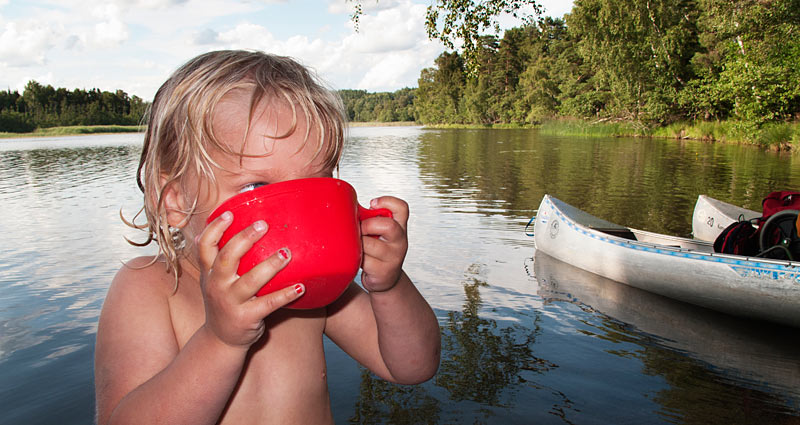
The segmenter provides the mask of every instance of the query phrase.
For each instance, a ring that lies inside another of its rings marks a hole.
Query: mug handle
[[[379,216],[393,218],[393,216],[390,210],[385,208],[371,209],[367,209],[358,204],[357,208],[357,212],[358,220],[361,221],[374,217]]]
[[[369,218],[380,216],[384,217],[393,218],[393,216],[390,210],[385,208],[372,209],[368,209],[361,206],[362,205],[357,205],[357,210],[358,221],[360,222]],[[376,235],[368,235],[374,238],[379,237]]]

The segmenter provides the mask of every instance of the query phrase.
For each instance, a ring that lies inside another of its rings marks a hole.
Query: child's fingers
[[[233,216],[232,212],[225,212],[218,217],[206,226],[197,239],[198,252],[200,261],[202,266],[205,270],[211,269],[218,252],[218,244],[224,232],[231,224]]]
[[[373,257],[379,259],[385,259],[391,256],[395,251],[391,245],[379,239],[368,237],[362,238],[362,240],[365,257]]]
[[[409,207],[407,203],[401,199],[391,196],[383,196],[370,200],[370,207],[374,209],[379,208],[388,208],[392,213],[393,219],[398,222],[403,229],[406,229],[409,215]]]
[[[254,244],[257,241],[267,232],[267,224],[263,221],[256,221],[229,239],[223,248],[219,250],[212,266],[215,271],[227,276],[232,276],[236,274],[241,259]]]
[[[264,284],[270,280],[281,270],[288,264],[291,259],[291,253],[288,248],[282,248],[254,267],[238,279],[231,289],[236,297],[239,301],[245,301],[255,296]]]
[[[254,299],[251,302],[254,309],[254,313],[258,315],[258,317],[265,317],[277,310],[298,299],[305,293],[305,286],[300,283],[279,290]]]
[[[395,219],[386,217],[374,217],[361,222],[361,229],[362,235],[373,235],[378,236],[385,241],[393,242],[405,239],[405,228],[398,222]],[[366,242],[367,238],[362,238]]]
[[[361,277],[362,285],[369,291],[383,291],[392,287],[397,282],[399,269],[375,257],[365,257],[363,263],[363,269]]]

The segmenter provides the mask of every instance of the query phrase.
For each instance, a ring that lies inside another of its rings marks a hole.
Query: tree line
[[[349,120],[357,122],[383,122],[412,121],[416,120],[414,104],[416,90],[411,88],[404,88],[393,92],[386,92],[370,93],[365,90],[339,90],[338,92],[344,104]]]
[[[102,91],[96,88],[88,90],[82,89],[69,90],[64,88],[55,88],[50,85],[44,85],[32,80],[25,87],[21,96],[17,90],[0,91],[0,132],[30,132],[38,128],[46,128],[60,126],[93,125],[139,125],[149,104],[136,96],[130,96],[120,89],[114,92]]]
[[[468,57],[455,51],[442,53],[431,67],[421,71],[417,90],[403,91],[413,97],[414,120],[424,124],[500,124],[504,123],[533,124],[560,118],[577,118],[593,121],[628,121],[648,128],[686,120],[730,120],[745,128],[757,128],[768,122],[790,121],[800,119],[800,0],[576,0],[570,13],[563,19],[544,18],[504,32],[503,37],[481,35]]]
[[[55,88],[51,85],[44,85],[32,80],[25,87],[22,94],[15,90],[0,91],[0,132],[11,132],[18,133],[31,132],[38,128],[46,128],[64,126],[119,125],[137,125],[141,124],[149,104],[137,96],[130,96],[122,90],[112,92],[99,90],[95,88],[90,90],[78,89]],[[364,90],[340,90],[339,94],[343,100],[349,120],[360,122],[376,121],[380,122],[411,121],[416,120],[414,102],[416,89],[406,88],[394,92],[370,93]]]
[[[800,118],[800,0],[576,0],[572,10],[564,19],[546,18],[534,23],[506,31],[502,37],[482,36],[477,51],[479,68],[471,73],[458,53],[444,53],[437,58],[435,66],[422,71],[415,103],[416,118],[423,123],[535,123],[558,117],[573,117],[596,120],[611,119],[639,122],[648,125],[662,125],[679,120],[733,120],[756,126],[772,121],[790,120]]]

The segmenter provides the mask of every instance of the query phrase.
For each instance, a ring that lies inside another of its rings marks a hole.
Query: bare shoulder
[[[131,260],[121,267],[111,283],[99,318],[95,356],[95,377],[98,417],[106,418],[122,397],[160,371],[176,356],[178,349],[170,315],[169,301],[174,285],[173,275],[166,272],[165,266],[151,257],[142,257]]]
[[[152,292],[162,295],[167,295],[171,293],[174,286],[174,279],[173,274],[169,273],[164,262],[157,257],[149,256],[143,256],[132,259],[127,262],[120,268],[111,284],[109,291],[121,291],[132,290]]]
[[[173,335],[169,310],[169,300],[174,288],[173,274],[167,273],[165,265],[152,257],[139,257],[128,262],[120,268],[110,285],[101,313],[98,328],[98,343],[113,342],[115,347],[128,345],[132,339],[152,338],[158,335]],[[98,349],[110,349],[104,345]]]

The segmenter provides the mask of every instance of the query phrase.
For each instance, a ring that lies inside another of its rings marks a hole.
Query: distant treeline
[[[369,93],[364,90],[340,90],[339,93],[343,101],[350,121],[361,122],[376,122],[415,121],[414,99],[416,90],[411,88],[404,88],[391,93],[387,92]]]
[[[796,120],[800,115],[800,0],[577,0],[565,20],[546,18],[538,22],[505,31],[502,38],[483,36],[478,53],[479,69],[470,71],[458,53],[445,52],[436,59],[435,66],[422,70],[417,90],[402,89],[403,95],[413,99],[413,107],[405,107],[418,122],[425,124],[495,124],[508,123],[531,124],[567,117],[595,121],[625,121],[648,127],[657,127],[680,121],[731,121],[745,128],[757,128],[766,123]],[[370,99],[368,111],[391,111],[396,93],[361,94],[362,99]],[[352,107],[345,98],[352,119],[357,120],[360,108]],[[363,120],[389,120],[389,113],[373,115]]]
[[[148,104],[138,97],[130,96],[120,89],[115,92],[101,91],[97,88],[89,90],[79,89],[69,90],[62,88],[57,89],[49,85],[44,86],[35,81],[29,81],[21,95],[15,90],[0,91],[0,132],[30,132],[38,128],[46,128],[62,126],[91,125],[139,125]]]

